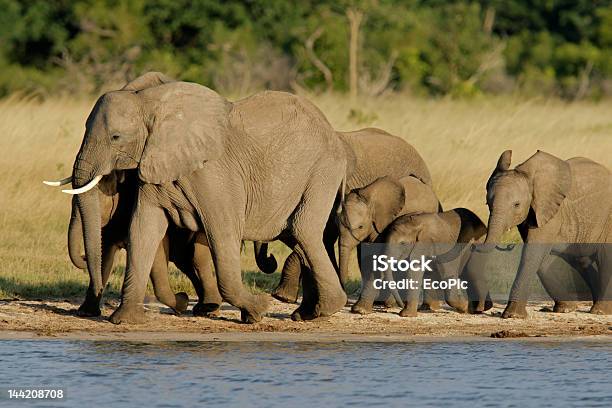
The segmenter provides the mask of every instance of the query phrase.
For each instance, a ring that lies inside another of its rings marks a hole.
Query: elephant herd
[[[593,313],[612,314],[612,252],[609,245],[572,245],[612,243],[612,172],[585,157],[562,160],[542,151],[510,170],[511,151],[503,152],[486,186],[490,215],[487,228],[473,212],[460,208],[444,211],[432,188],[431,174],[419,153],[404,140],[373,127],[352,132],[336,132],[319,109],[303,97],[281,92],[262,92],[233,103],[199,84],[176,81],[158,72],[148,72],[119,89],[100,96],[87,119],[85,134],[69,178],[45,184],[56,186],[71,183],[73,187],[62,191],[73,195],[68,237],[69,255],[75,266],[89,271],[90,281],[84,301],[76,313],[81,316],[99,316],[101,300],[118,248],[127,250],[127,263],[120,305],[109,318],[112,323],[136,323],[144,320],[143,302],[149,275],[157,298],[180,314],[188,308],[187,294],[172,292],[167,275],[170,260],[191,280],[199,299],[192,312],[199,317],[217,314],[223,300],[240,309],[243,323],[260,322],[268,307],[268,295],[251,293],[242,283],[240,253],[244,241],[253,241],[256,261],[261,270],[270,274],[278,267],[274,256],[267,253],[267,243],[278,239],[292,249],[282,268],[281,281],[271,295],[282,301],[296,303],[301,286],[302,301],[292,315],[293,320],[310,320],[335,314],[346,305],[349,257],[355,247],[360,255],[363,243],[446,245],[446,255],[453,252],[454,244],[464,244],[445,268],[440,261],[436,272],[441,278],[460,275],[470,283],[469,302],[461,291],[445,290],[444,300],[457,311],[479,313],[492,306],[487,289],[476,274],[505,231],[517,225],[525,244],[504,317],[526,317],[529,278],[537,274],[555,302],[555,311],[567,311],[576,306],[546,282],[560,255],[582,274],[591,291]],[[371,284],[373,276],[362,270],[362,292],[351,311],[367,314],[378,295]],[[403,306],[400,316],[415,316],[419,298],[392,291],[385,300]],[[436,309],[438,300],[425,292],[423,305]],[[484,240],[482,246],[467,245]]]

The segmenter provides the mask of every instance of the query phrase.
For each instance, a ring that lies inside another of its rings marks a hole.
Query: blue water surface
[[[384,343],[224,342],[151,342],[36,340],[0,341],[0,406],[101,407],[137,406],[154,407],[251,407],[444,406],[514,406],[519,407],[612,406],[612,342],[600,341],[542,342],[524,341]],[[66,397],[60,401],[19,401],[6,399],[7,388],[63,388]]]

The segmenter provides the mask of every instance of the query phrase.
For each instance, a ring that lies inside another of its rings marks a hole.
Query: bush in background
[[[598,98],[610,92],[612,71],[612,4],[610,0],[415,0],[411,1],[391,0],[203,0],[0,0],[0,96],[19,91],[43,96],[56,93],[96,93],[103,89],[116,86],[146,70],[159,70],[182,79],[203,83],[229,94],[243,94],[264,88],[273,89],[354,91],[366,95],[376,95],[393,90],[425,95],[473,96],[484,93],[514,93],[554,95],[569,99]],[[355,70],[351,71],[351,35],[357,39]]]

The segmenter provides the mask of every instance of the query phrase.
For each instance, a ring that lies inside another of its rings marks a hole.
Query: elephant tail
[[[345,173],[342,179],[338,190],[336,202],[337,202],[336,214],[339,215],[343,210],[344,203],[344,199],[346,194],[346,175]]]
[[[267,274],[275,273],[278,265],[276,260],[273,254],[268,254],[268,244],[264,242],[254,241],[254,253],[257,265],[261,271]]]

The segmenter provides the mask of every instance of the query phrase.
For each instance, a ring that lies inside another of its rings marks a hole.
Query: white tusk
[[[65,185],[71,182],[72,178],[71,176],[66,178],[65,178],[58,181],[44,181],[42,182],[46,185],[55,187]]]
[[[87,184],[85,186],[75,189],[66,189],[62,190],[62,192],[75,195],[76,194],[80,194],[88,191],[95,187],[102,178],[103,177],[102,175],[98,175]]]

